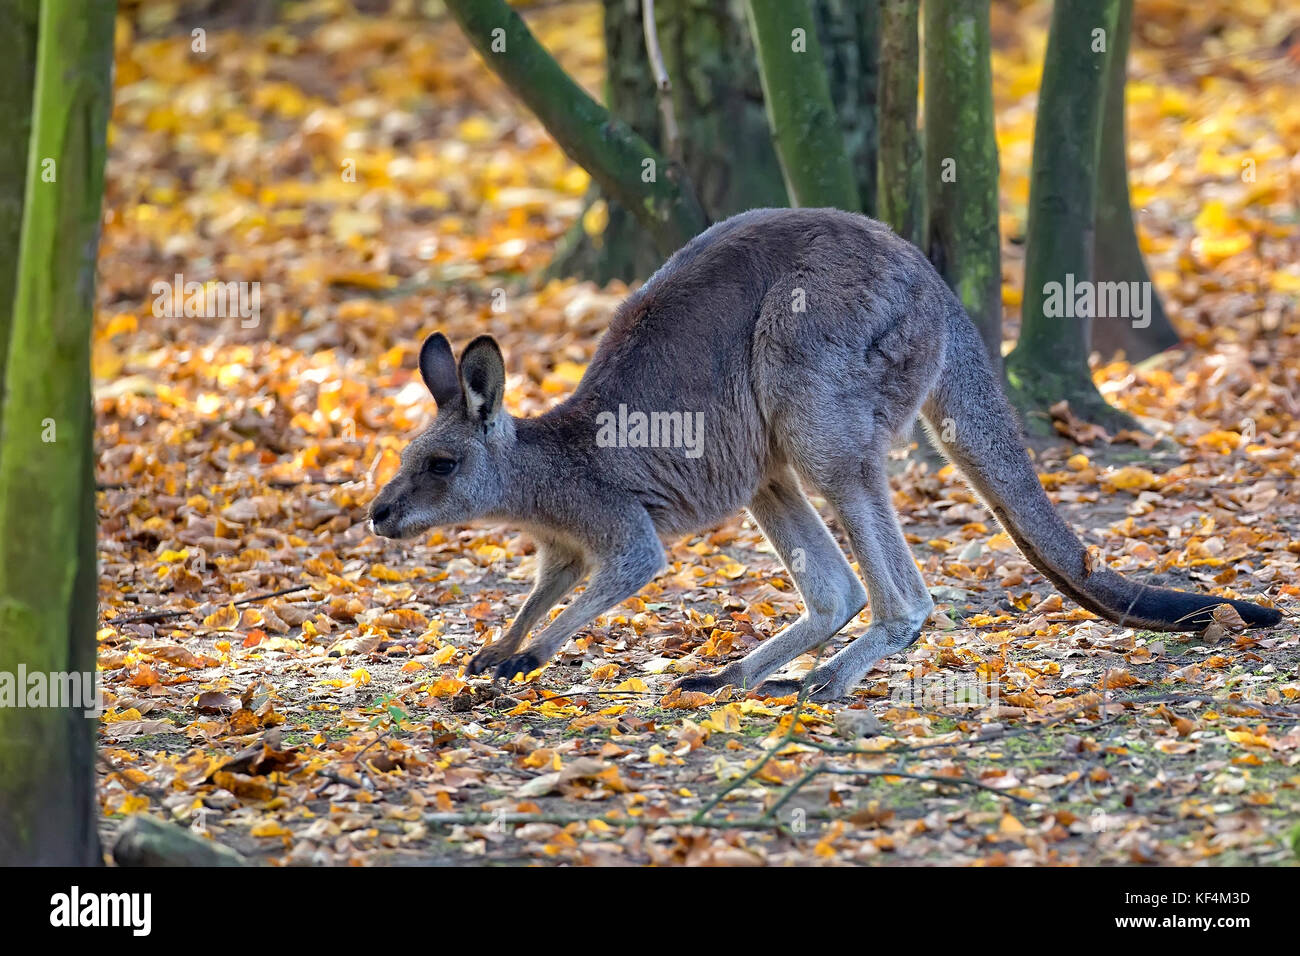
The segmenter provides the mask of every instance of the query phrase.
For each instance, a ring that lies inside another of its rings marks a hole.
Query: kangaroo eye
[[[445,477],[450,475],[456,470],[458,463],[456,459],[450,458],[435,458],[430,461],[429,469],[432,474]]]

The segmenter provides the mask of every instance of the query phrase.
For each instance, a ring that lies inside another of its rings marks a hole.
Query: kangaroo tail
[[[955,302],[949,316],[948,344],[942,371],[922,410],[936,443],[961,471],[1027,559],[1066,595],[1090,611],[1123,625],[1166,631],[1196,631],[1211,622],[1211,613],[1219,604],[1231,604],[1249,627],[1275,626],[1281,619],[1281,612],[1251,602],[1226,599],[1140,584],[1102,567],[1091,567],[1084,546],[1050,503],[1025,450],[1017,421],[988,362],[981,339],[964,311]]]

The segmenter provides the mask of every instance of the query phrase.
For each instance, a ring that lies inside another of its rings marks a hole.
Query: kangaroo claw
[[[766,680],[755,689],[757,694],[768,697],[782,697],[800,694],[806,681],[794,679]],[[840,698],[844,694],[835,690],[829,680],[819,680],[814,676],[812,680],[812,686],[807,699],[821,703],[831,702]]]
[[[540,668],[545,662],[539,659],[535,653],[529,651],[525,651],[507,658],[497,666],[493,675],[497,678],[511,679],[516,674],[521,674],[525,676]]]
[[[675,690],[687,693],[696,692],[712,694],[731,683],[721,672],[705,674],[692,674],[681,678],[671,685],[670,692]]]
[[[495,646],[490,645],[477,653],[466,665],[465,674],[470,677],[489,672],[501,663],[502,657],[499,651],[494,654]]]

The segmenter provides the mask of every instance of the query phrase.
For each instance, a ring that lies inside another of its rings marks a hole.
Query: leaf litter
[[[581,633],[546,671],[510,683],[464,678],[463,665],[523,604],[535,556],[529,540],[511,528],[445,529],[399,546],[366,533],[364,507],[432,408],[413,368],[421,335],[438,327],[458,343],[490,328],[507,353],[509,411],[537,415],[573,389],[625,287],[531,281],[581,211],[588,180],[486,71],[448,20],[351,13],[342,2],[291,4],[285,21],[256,32],[212,30],[203,56],[154,4],[128,4],[118,23],[116,84],[94,350],[102,581],[99,667],[105,688],[98,787],[106,839],[134,812],[171,819],[269,864],[381,864],[395,861],[727,865],[799,863],[1277,863],[1289,860],[1300,779],[1300,638],[1292,616],[1274,631],[1248,632],[1224,613],[1201,635],[1155,635],[1109,624],[1067,603],[1027,564],[953,472],[899,463],[894,499],[938,607],[930,627],[906,656],[884,661],[849,700],[828,708],[788,698],[667,693],[676,676],[741,656],[799,615],[798,598],[773,553],[744,515],[672,546],[664,575]],[[1137,367],[1118,360],[1094,368],[1099,388],[1150,433],[1107,436],[1054,408],[1060,442],[1036,449],[1044,485],[1085,539],[1094,562],[1177,587],[1271,600],[1293,615],[1297,596],[1300,337],[1295,145],[1300,139],[1300,101],[1286,43],[1296,25],[1264,1],[1201,6],[1142,0],[1129,96],[1132,173],[1143,248],[1170,315],[1190,345]],[[1023,235],[1034,103],[1045,38],[1045,4],[994,5],[1003,238]],[[589,90],[599,90],[603,56],[598,4],[547,6],[529,15],[538,36]],[[152,282],[258,280],[260,322],[157,316]],[[1017,327],[1021,250],[1004,243],[1008,335]]]

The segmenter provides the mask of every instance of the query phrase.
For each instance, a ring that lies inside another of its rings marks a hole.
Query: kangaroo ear
[[[441,333],[434,333],[427,338],[422,346],[419,358],[419,367],[424,382],[441,410],[460,397],[461,389],[454,358],[448,339]]]
[[[460,366],[460,378],[466,401],[467,412],[470,419],[490,429],[500,411],[504,392],[505,376],[503,357],[497,342],[490,336],[482,335],[473,340],[462,355]]]

